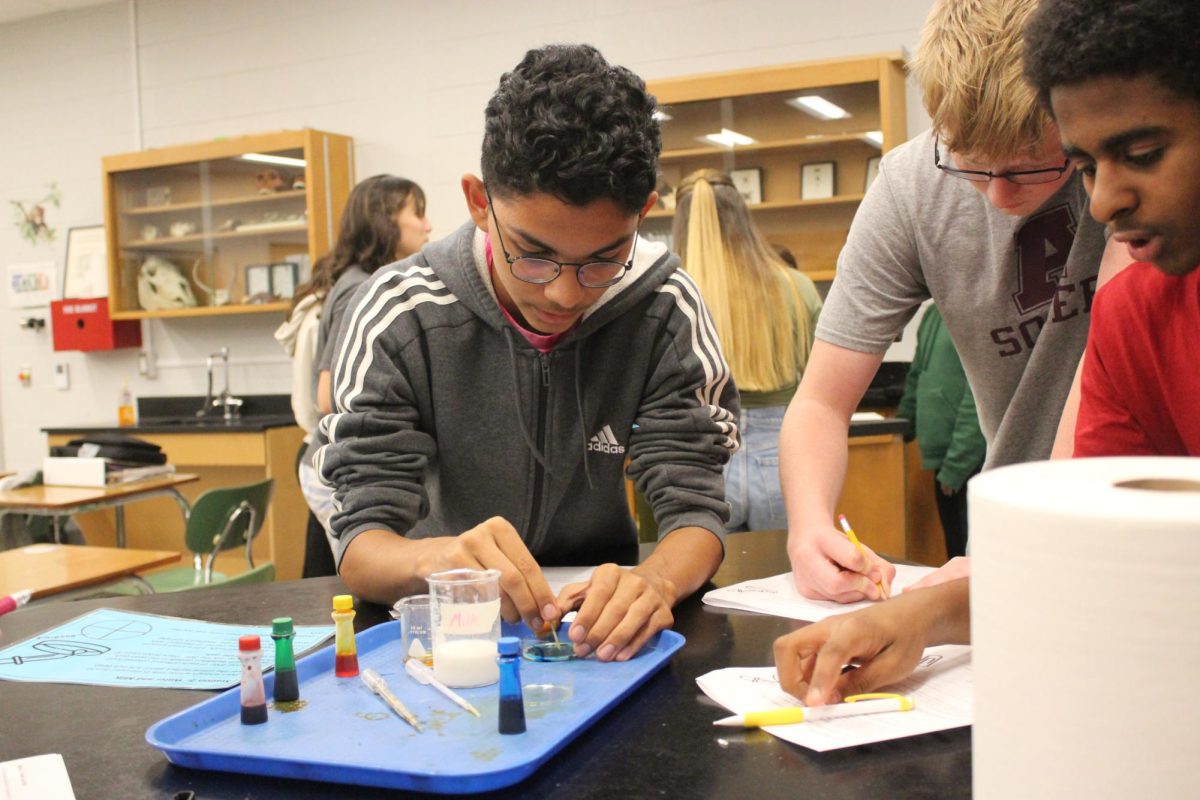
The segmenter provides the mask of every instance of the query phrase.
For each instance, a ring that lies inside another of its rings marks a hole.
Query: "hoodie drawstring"
[[[522,394],[519,386],[517,359],[515,347],[514,334],[511,328],[506,327],[503,332],[508,348],[510,360],[510,372],[518,416],[519,427],[528,448],[534,457],[548,474],[552,474],[545,456],[540,450],[530,434],[523,411]],[[582,360],[584,341],[581,339],[575,350],[574,373],[574,383],[577,411],[583,446],[583,463],[586,480],[590,490],[595,488],[590,473],[588,443],[586,428],[585,402],[583,391]]]
[[[508,347],[510,359],[510,375],[512,380],[520,430],[530,451],[541,466],[549,473],[549,468],[544,455],[539,449],[529,433],[523,413],[522,395],[518,379],[518,370],[512,329],[506,326],[503,331]]]
[[[582,371],[581,369],[584,344],[585,340],[580,339],[575,350],[574,373],[574,386],[579,424],[579,427],[583,441],[583,461],[585,476],[589,489],[595,488],[590,475],[589,461],[588,438],[586,425],[585,402],[583,391]]]

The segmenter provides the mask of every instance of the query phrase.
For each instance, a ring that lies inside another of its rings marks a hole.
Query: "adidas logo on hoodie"
[[[614,454],[624,454],[626,449],[623,445],[619,444],[610,427],[606,423],[601,430],[596,433],[589,439],[588,446],[588,450]]]

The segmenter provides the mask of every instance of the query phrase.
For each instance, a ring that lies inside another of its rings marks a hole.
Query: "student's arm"
[[[969,580],[961,579],[931,588],[905,593],[883,603],[853,613],[829,617],[780,638],[774,644],[775,661],[781,688],[811,706],[840,702],[843,698],[893,684],[907,677],[918,664],[926,647],[942,644],[966,644],[970,638],[969,611]],[[860,667],[843,672],[843,667],[853,661]]]
[[[796,587],[805,597],[843,602],[880,598],[876,582],[893,579],[896,569],[866,547],[866,557],[834,526],[835,508],[846,474],[849,419],[882,361],[882,353],[861,353],[818,340],[815,344],[799,388],[786,413],[780,436],[780,477],[785,498],[789,529],[788,552]]]
[[[587,582],[565,587],[559,597],[559,606],[564,612],[580,604],[579,613],[567,632],[579,658],[594,652],[600,661],[623,661],[632,657],[650,637],[673,624],[672,608],[681,600],[689,596],[714,574],[723,559],[723,547],[716,535],[702,528],[689,527],[675,530],[659,542],[651,556],[637,567],[626,569],[614,564],[600,565]]]
[[[724,525],[730,511],[725,499],[724,466],[738,445],[738,396],[727,365],[711,333],[713,324],[694,284],[681,270],[670,277],[647,314],[662,320],[661,334],[654,344],[653,367],[643,381],[635,426],[628,443],[628,473],[653,509],[661,537],[651,557],[633,570],[603,564],[588,583],[566,588],[559,598],[563,610],[579,605],[580,613],[569,634],[579,653],[596,652],[601,660],[631,657],[650,636],[674,622],[669,609],[696,590],[715,573],[723,556]]]
[[[914,357],[907,372],[904,389],[896,410],[896,417],[910,421],[911,425],[904,437],[906,442],[915,439],[916,433],[916,416],[918,400],[918,386],[922,369],[919,359]]]
[[[1080,360],[1060,420],[1050,457],[1051,459],[1070,458],[1074,454],[1075,438],[1075,430],[1081,396],[1081,378],[1087,353]],[[1127,245],[1110,238],[1103,253],[1097,279],[1097,291],[1113,277],[1131,263]]]

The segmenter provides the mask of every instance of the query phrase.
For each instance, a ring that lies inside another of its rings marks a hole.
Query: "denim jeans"
[[[787,523],[779,476],[779,434],[786,406],[743,409],[740,414],[739,422],[742,444],[725,468],[726,498],[731,507],[731,517],[726,526],[727,531],[786,529]]]

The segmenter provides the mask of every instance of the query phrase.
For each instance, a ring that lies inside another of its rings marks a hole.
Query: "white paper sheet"
[[[62,754],[48,754],[0,762],[0,800],[76,800]]]
[[[831,601],[808,600],[796,590],[790,572],[777,576],[747,581],[708,592],[702,597],[705,604],[717,607],[751,611],[794,619],[814,622],[836,614],[846,613],[873,605],[876,601],[866,601],[844,604]],[[902,589],[915,583],[935,569],[924,566],[896,565],[897,572],[892,584],[892,594],[898,594]]]
[[[946,645],[927,649],[918,667],[907,680],[883,690],[911,696],[915,706],[912,711],[850,717],[766,727],[762,730],[788,741],[820,752],[971,725],[973,702],[970,646]],[[804,704],[781,690],[774,667],[732,668],[712,671],[696,679],[703,692],[731,712],[739,714]],[[737,730],[729,728],[720,728],[724,736]]]

